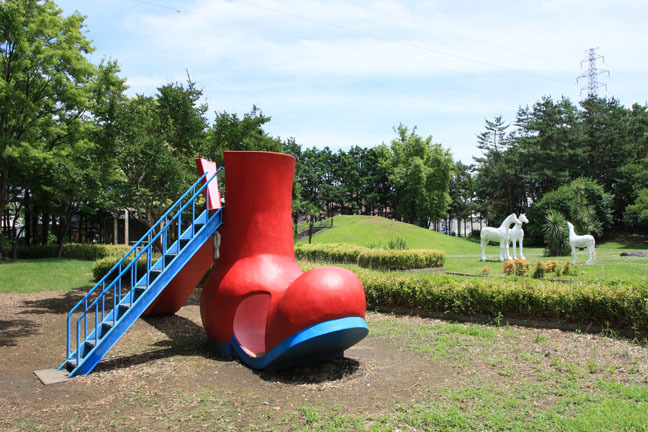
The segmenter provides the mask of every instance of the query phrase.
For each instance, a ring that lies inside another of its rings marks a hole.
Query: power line
[[[180,14],[190,15],[200,17],[208,20],[228,23],[256,30],[259,30],[289,38],[318,44],[331,47],[344,49],[350,51],[357,52],[387,59],[398,62],[404,62],[425,67],[430,67],[430,64],[420,62],[410,59],[404,59],[386,55],[372,51],[337,44],[303,36],[289,33],[269,27],[264,27],[256,25],[252,25],[237,21],[214,17],[207,15],[162,5],[144,0],[132,0],[135,2],[164,9],[170,10]]]
[[[380,15],[401,21],[430,31],[429,25],[417,20],[401,15],[396,15],[381,9],[375,8],[350,0],[334,0],[354,7]],[[478,39],[468,36],[462,32],[454,31],[447,31],[444,32],[456,35],[465,39],[475,41],[479,43],[489,45],[501,49],[505,49],[509,51],[528,56],[530,52],[513,49],[509,47],[483,39]],[[475,25],[479,25],[483,23],[465,17],[453,12],[433,6],[427,6],[447,15],[453,15],[464,21]],[[532,42],[538,43],[540,42],[527,36],[513,32],[500,28],[499,32],[508,34],[520,39],[526,39]]]
[[[355,29],[337,24],[327,22],[283,10],[261,5],[256,3],[244,0],[233,0],[236,2],[260,9],[268,10],[279,14],[296,17],[296,18],[313,22],[323,25],[340,29],[345,31],[379,39],[413,48],[452,58],[504,70],[516,72],[525,74],[544,79],[552,80],[566,84],[571,84],[573,83],[522,70],[504,66],[493,63],[475,59],[468,57],[451,53],[436,49],[430,48],[426,46],[385,37],[381,35]]]
[[[497,64],[468,57],[432,48],[414,43],[389,38],[378,34],[367,32],[336,24],[323,21],[313,18],[243,0],[235,0],[236,2],[256,8],[270,11],[274,13],[290,16],[303,20],[318,23],[318,24],[337,28],[348,32],[370,37],[439,55],[445,56],[451,58],[494,68],[523,74],[543,79],[557,82],[565,84],[573,85],[573,83],[555,78]],[[289,34],[272,28],[251,25],[239,22],[178,9],[143,0],[132,0],[136,2],[175,11],[175,12],[198,16],[212,20],[226,22],[250,28],[258,29],[293,38],[354,50],[374,55],[385,56],[372,52],[359,50],[330,43],[298,35]],[[408,62],[421,65],[421,63],[409,61]]]
[[[581,88],[581,95],[584,90],[587,90],[587,96],[597,96],[599,88],[604,87],[607,89],[607,84],[598,82],[598,76],[601,75],[606,74],[610,76],[609,70],[602,69],[598,69],[596,65],[597,60],[601,60],[604,64],[604,56],[597,54],[598,48],[591,48],[585,51],[587,54],[586,58],[581,61],[581,69],[584,62],[589,64],[587,71],[577,77],[577,81],[583,78],[588,78],[587,86]]]

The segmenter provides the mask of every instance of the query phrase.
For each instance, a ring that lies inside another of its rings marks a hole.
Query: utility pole
[[[607,85],[604,83],[599,83],[597,77],[600,75],[605,74],[609,77],[610,75],[609,70],[598,69],[596,65],[597,60],[601,60],[604,64],[604,57],[597,53],[598,48],[591,48],[585,51],[587,54],[586,58],[581,61],[581,69],[584,63],[588,63],[587,71],[577,77],[577,83],[582,78],[587,78],[587,86],[581,88],[581,95],[585,89],[588,96],[596,96],[599,88],[604,87],[607,89]]]

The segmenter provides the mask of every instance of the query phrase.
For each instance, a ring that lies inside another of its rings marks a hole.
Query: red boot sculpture
[[[357,276],[345,269],[334,267],[321,267],[303,273],[295,261],[291,221],[291,195],[295,162],[293,157],[277,153],[225,151],[226,201],[221,229],[220,258],[214,261],[214,267],[203,288],[200,307],[203,324],[210,340],[222,354],[229,356],[234,354],[253,368],[284,367],[343,355],[343,351],[364,338],[369,331],[364,320],[366,305],[363,287]]]

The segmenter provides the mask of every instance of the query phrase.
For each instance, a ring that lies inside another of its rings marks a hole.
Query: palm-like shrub
[[[545,256],[560,256],[569,254],[570,248],[568,238],[568,233],[566,227],[566,221],[563,215],[558,211],[551,209],[546,213],[544,222],[542,226],[542,232],[547,243],[547,248],[545,251]]]

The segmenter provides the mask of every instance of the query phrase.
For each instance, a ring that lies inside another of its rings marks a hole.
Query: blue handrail
[[[76,333],[76,365],[80,365],[81,353],[81,342],[88,338],[88,314],[95,312],[94,329],[90,331],[90,335],[94,331],[95,346],[100,339],[99,328],[106,318],[106,294],[112,291],[112,319],[113,325],[118,320],[118,306],[123,299],[122,294],[122,279],[130,270],[130,285],[131,289],[128,293],[131,305],[135,302],[134,289],[138,281],[137,268],[137,260],[146,253],[146,274],[141,276],[146,278],[146,286],[150,286],[150,271],[153,266],[152,247],[155,242],[161,238],[162,244],[161,270],[166,269],[167,239],[167,232],[174,222],[178,225],[177,238],[177,252],[180,253],[180,241],[182,234],[182,214],[191,203],[191,213],[190,236],[195,236],[196,208],[196,198],[200,195],[223,168],[219,168],[197,191],[196,187],[207,177],[208,173],[204,173],[164,214],[131,248],[69,312],[67,319],[67,332],[66,359],[71,360],[71,324],[72,314],[83,305],[83,311],[77,320]],[[102,287],[101,293],[88,305],[89,297],[100,287]],[[137,248],[148,238],[146,246],[137,254]],[[122,268],[123,263],[135,251],[133,259]],[[117,276],[106,286],[106,280],[116,272]],[[209,194],[206,194],[206,209],[209,209]],[[190,198],[182,206],[182,201],[193,191]],[[154,231],[162,224],[164,224],[157,234],[153,236]],[[172,217],[168,216],[179,207],[177,211]],[[83,338],[80,332],[83,326]]]

